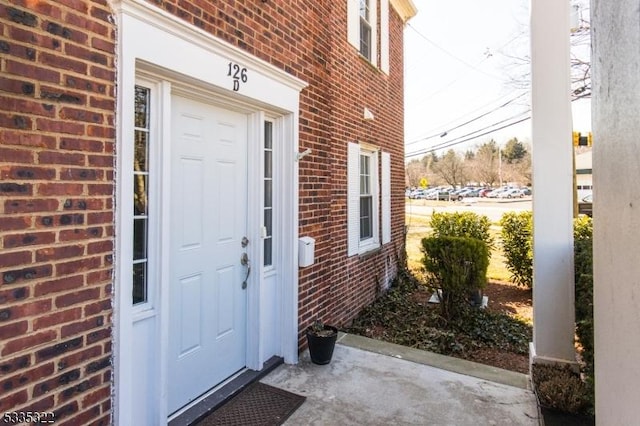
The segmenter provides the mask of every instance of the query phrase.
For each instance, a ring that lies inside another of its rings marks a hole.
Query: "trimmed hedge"
[[[519,212],[508,212],[503,215],[500,221],[502,228],[501,235],[504,255],[506,259],[506,264],[507,268],[512,274],[511,278],[514,283],[520,286],[525,286],[529,288],[533,287],[533,235],[532,231],[533,227],[533,213],[529,211]]]
[[[594,331],[593,308],[593,252],[592,247],[593,223],[591,218],[587,216],[581,216],[574,220],[574,250],[575,256],[574,260],[575,274],[575,310],[576,332],[582,349],[583,371],[586,377],[589,390],[589,396],[591,404],[595,404],[594,393]]]
[[[471,212],[464,212],[442,213],[434,212],[431,218],[430,225],[432,228],[432,237],[463,237],[472,238],[483,241],[489,250],[489,257],[491,254],[490,250],[494,247],[495,242],[490,232],[490,228],[491,224],[488,217]]]
[[[441,301],[440,305],[442,316],[448,319],[455,317],[468,303],[469,294],[474,290],[484,288],[487,283],[486,274],[489,262],[489,250],[485,242],[474,238],[442,236],[444,237],[430,237],[422,239],[423,261],[424,267],[428,274],[428,285],[437,289],[441,289]]]

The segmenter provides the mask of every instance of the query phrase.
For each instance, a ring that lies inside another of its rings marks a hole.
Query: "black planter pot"
[[[336,327],[324,325],[324,330],[327,330],[326,335],[320,335],[313,331],[312,327],[307,328],[306,334],[309,351],[310,353],[311,361],[316,364],[323,365],[330,363],[337,338],[337,333],[338,331]]]

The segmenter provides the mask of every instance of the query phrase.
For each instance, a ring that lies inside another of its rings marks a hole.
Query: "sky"
[[[527,85],[529,67],[526,59],[529,55],[529,0],[460,0],[454,1],[428,0],[413,0],[419,12],[408,24],[405,30],[405,149],[408,159],[419,158],[428,150],[454,148],[462,151],[475,147],[492,139],[502,146],[513,137],[530,143],[529,92]],[[574,129],[584,132],[590,130],[588,101],[574,102]],[[521,124],[509,125],[522,119]],[[495,131],[499,126],[505,129]]]

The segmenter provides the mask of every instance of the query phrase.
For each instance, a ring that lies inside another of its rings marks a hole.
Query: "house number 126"
[[[229,62],[228,67],[228,72],[227,76],[232,77],[233,81],[233,91],[239,91],[240,87],[240,83],[246,83],[248,79],[247,73],[247,69],[233,62]]]

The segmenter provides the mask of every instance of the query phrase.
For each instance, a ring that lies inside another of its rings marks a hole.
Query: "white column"
[[[533,362],[542,361],[574,362],[574,308],[572,207],[573,193],[572,162],[573,150],[571,140],[572,123],[570,97],[570,25],[569,20],[570,4],[568,0],[531,0],[532,107],[533,173],[534,196],[533,201],[534,233],[534,278],[533,297],[534,313]]]
[[[637,0],[594,0],[591,4],[591,19],[593,31],[593,89],[592,112],[594,147],[593,151],[594,191],[594,295],[596,415],[599,425],[638,425],[638,411],[640,399],[640,364],[638,357],[640,350],[640,228],[640,187],[631,183],[636,182],[640,173],[639,137],[640,133],[640,72],[640,18]]]

